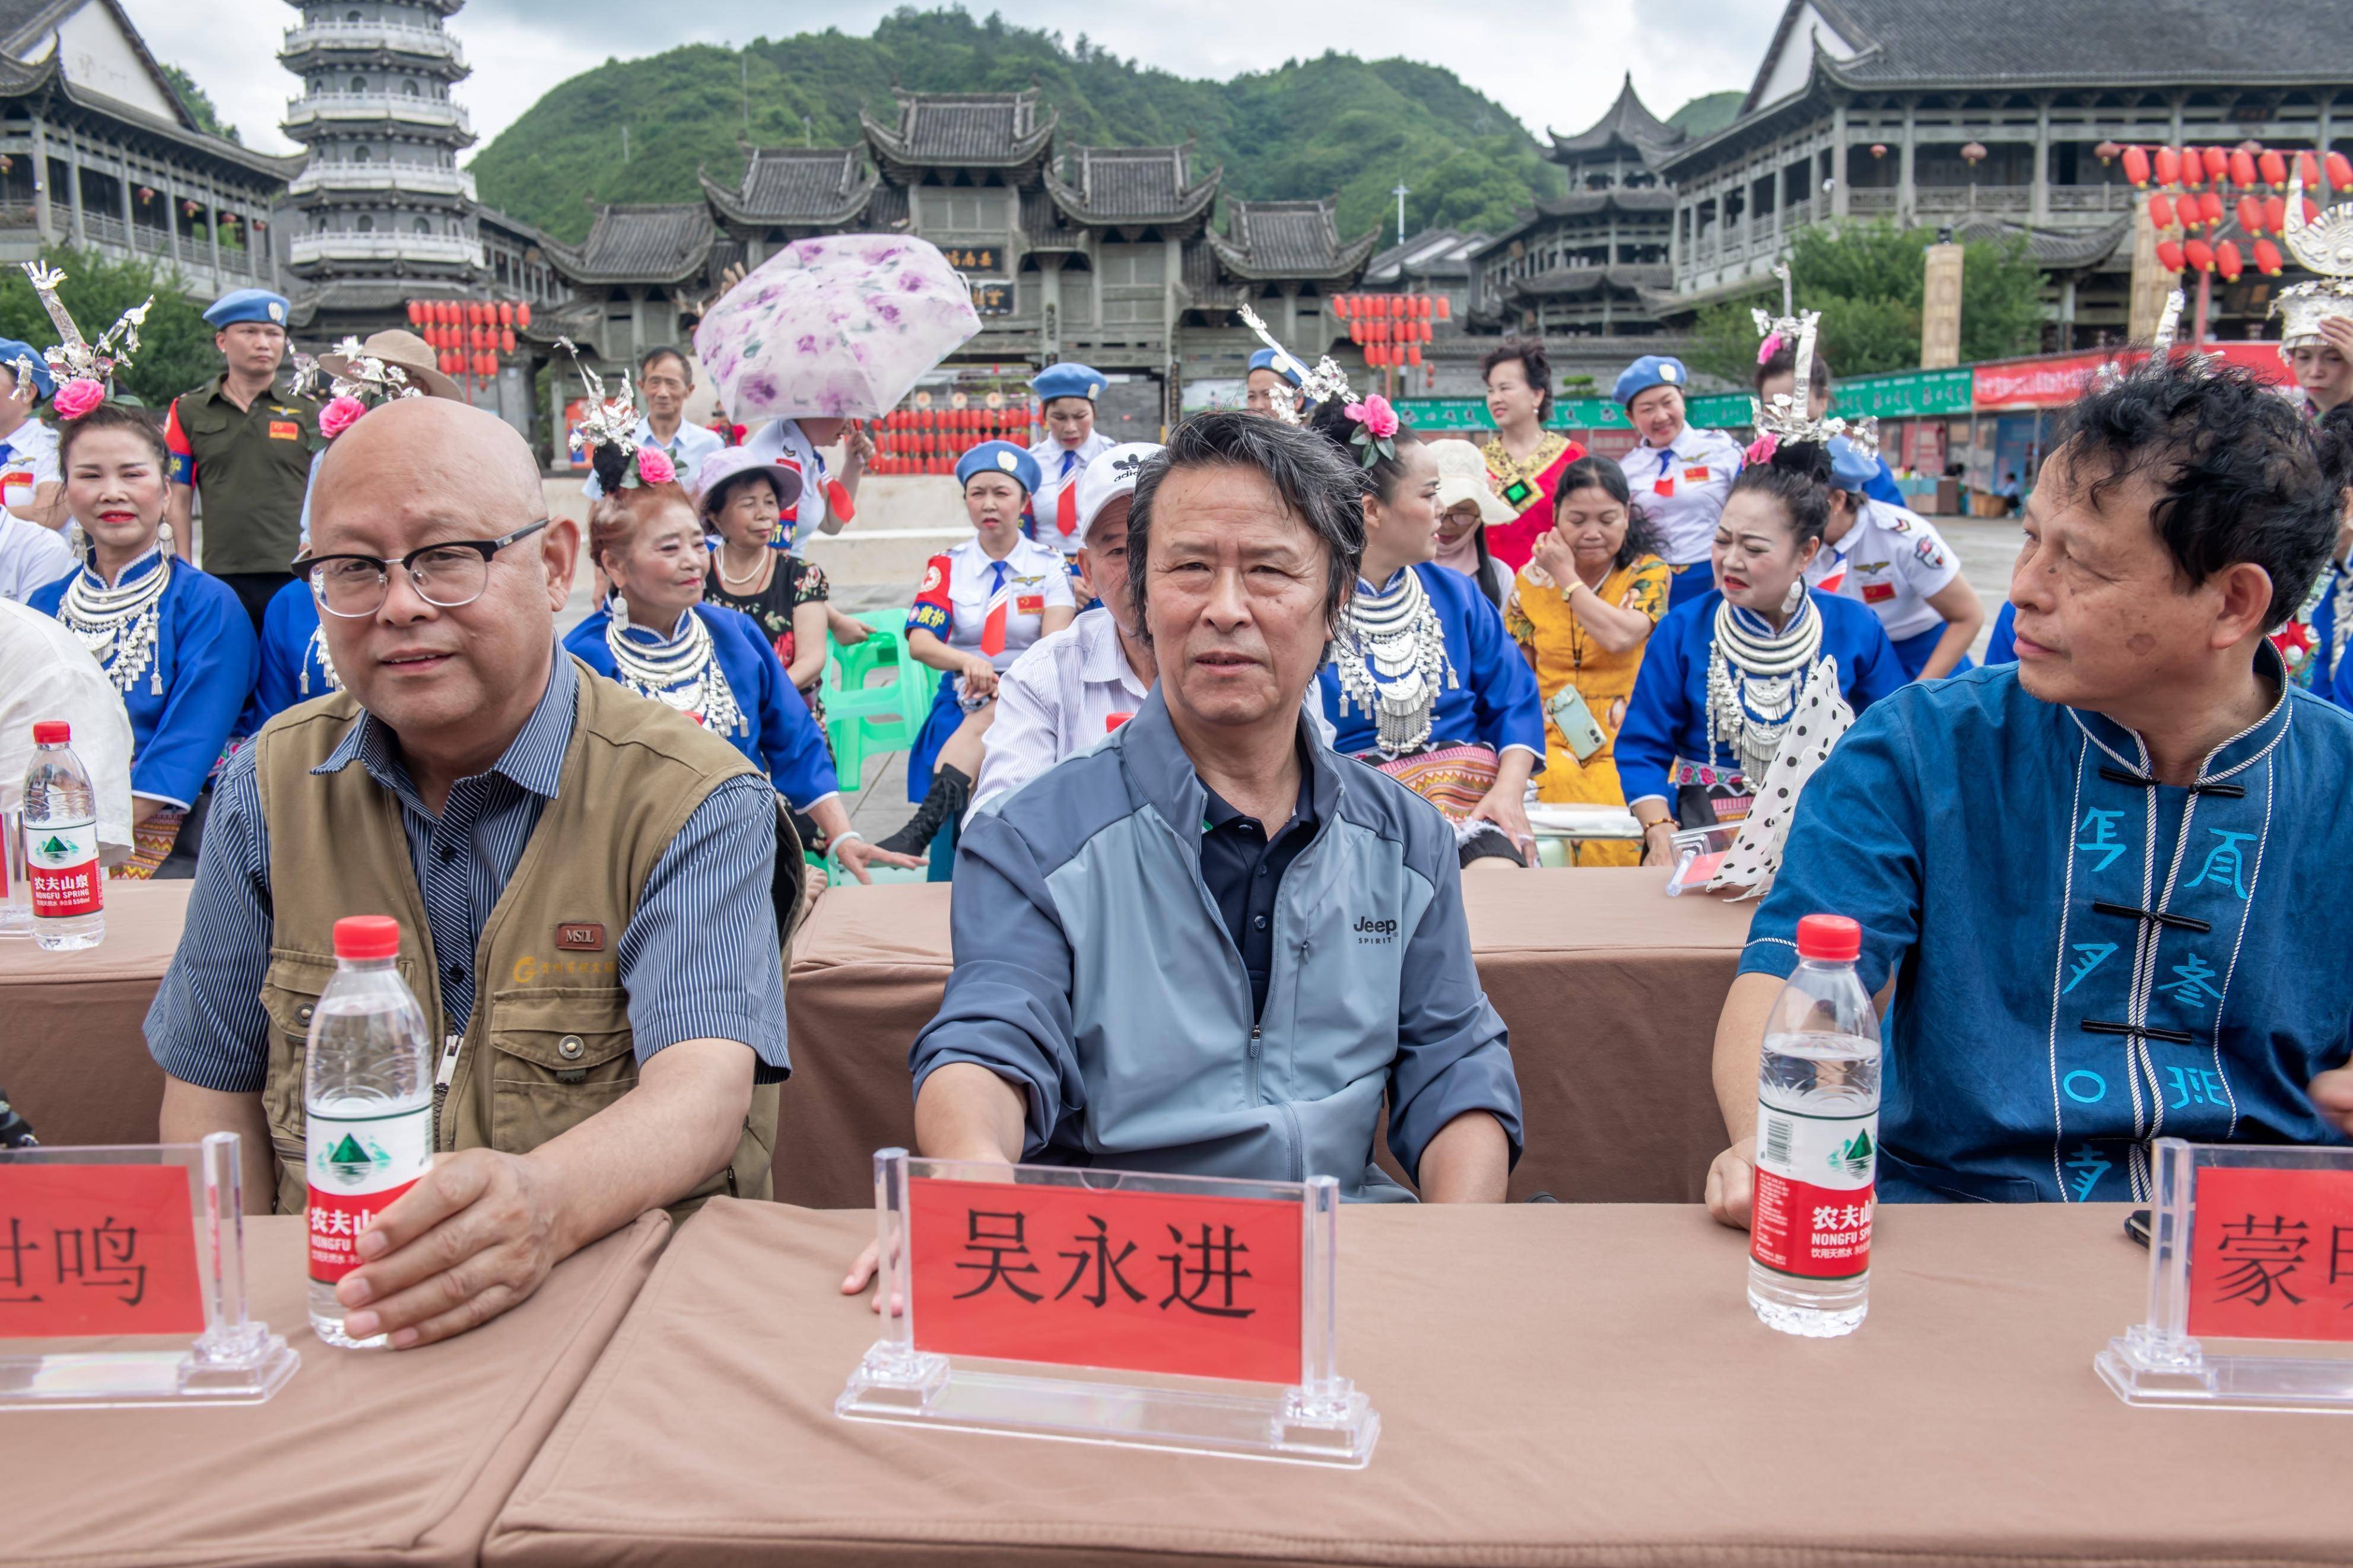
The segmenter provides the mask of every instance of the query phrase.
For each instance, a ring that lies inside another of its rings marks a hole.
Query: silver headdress
[[[2330,316],[2353,318],[2353,203],[2339,204],[2308,223],[2304,216],[2303,156],[2293,159],[2283,237],[2293,260],[2316,275],[2313,280],[2281,289],[2271,310],[2284,320],[2279,353],[2284,361],[2295,347],[2319,341],[2320,321]]]
[[[1802,325],[1793,307],[1793,285],[1789,267],[1785,259],[1776,263],[1770,271],[1782,284],[1782,312],[1777,318],[1762,309],[1752,308],[1751,313],[1761,339],[1757,360],[1760,366],[1769,360],[1784,343],[1795,343]]]
[[[309,370],[314,383],[323,374],[332,396],[349,396],[372,405],[397,398],[427,395],[424,388],[417,384],[403,367],[365,353],[357,337],[347,335],[333,352],[345,362],[340,374],[325,373],[311,360]],[[308,356],[297,356],[298,373]]]
[[[1333,397],[1351,398],[1353,395],[1345,374],[1328,355],[1323,356],[1312,371],[1271,335],[1264,322],[1247,303],[1237,308],[1243,321],[1277,357],[1275,369],[1296,374],[1302,378],[1295,398],[1275,397],[1271,407],[1277,418],[1293,426],[1304,423],[1303,409],[1310,409]]]
[[[139,305],[124,311],[93,346],[83,336],[56,292],[68,275],[33,261],[22,267],[61,339],[59,343],[46,350],[44,357],[58,384],[82,379],[105,386],[117,370],[128,367],[139,348],[138,331],[154,300],[152,294]]]
[[[589,446],[611,446],[629,457],[637,452],[635,431],[639,418],[627,369],[619,371],[619,397],[607,399],[604,381],[583,359],[577,347],[566,337],[557,337],[556,345],[572,356],[588,395],[589,409],[576,426],[581,439]]]
[[[1784,331],[1795,334],[1794,374],[1790,392],[1775,394],[1769,400],[1752,399],[1753,423],[1760,437],[1769,437],[1777,443],[1823,443],[1841,436],[1868,455],[1875,456],[1878,448],[1877,418],[1868,416],[1851,420],[1834,415],[1814,419],[1810,413],[1810,386],[1820,320],[1818,311],[1804,311],[1777,319],[1759,310],[1752,312],[1766,341]],[[1778,269],[1787,287],[1786,268]]]

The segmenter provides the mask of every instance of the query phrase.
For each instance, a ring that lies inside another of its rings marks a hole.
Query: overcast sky
[[[995,8],[1017,25],[1088,35],[1120,55],[1187,77],[1224,78],[1335,47],[1369,58],[1400,56],[1447,67],[1514,113],[1535,132],[1579,131],[1607,108],[1628,69],[1648,105],[1662,117],[1701,93],[1748,85],[1782,7],[1779,0],[1504,0],[1466,6],[1420,0],[1168,0],[1112,6],[1005,0],[966,6],[981,16]],[[457,89],[485,144],[554,85],[615,55],[632,58],[692,41],[725,45],[830,26],[864,36],[893,5],[880,0],[703,0],[683,6],[639,0],[473,0],[448,24],[462,41],[474,73]],[[155,56],[190,71],[250,145],[280,153],[293,150],[276,126],[295,81],[275,63],[282,30],[299,18],[284,0],[124,0]]]

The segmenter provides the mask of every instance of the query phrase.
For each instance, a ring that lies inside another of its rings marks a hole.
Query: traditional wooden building
[[[206,301],[239,286],[281,287],[285,247],[271,221],[278,196],[302,162],[259,153],[199,129],[116,0],[0,0],[0,263],[31,260],[46,247],[69,245],[120,260],[136,258],[162,269],[175,268],[189,296]]]
[[[1716,134],[1673,148],[1658,167],[1674,191],[1672,292],[1651,296],[1652,308],[1684,317],[1707,302],[1754,289],[1797,230],[1826,220],[1878,217],[1969,237],[2021,237],[2051,277],[2046,347],[2069,348],[2120,341],[2126,329],[2135,194],[2117,166],[2097,156],[2102,142],[2353,146],[2353,30],[2341,0],[2272,0],[2244,16],[2215,7],[2210,16],[2112,0],[1789,0],[1736,121]],[[2218,326],[2228,336],[2259,332],[2273,284],[2252,274],[2235,289],[2217,289]]]
[[[1186,382],[1240,381],[1253,340],[1237,323],[1233,307],[1249,300],[1286,341],[1312,357],[1336,340],[1323,301],[1359,282],[1377,237],[1339,233],[1334,201],[1224,202],[1223,228],[1217,226],[1222,172],[1200,167],[1192,144],[1127,148],[1059,143],[1057,119],[1032,90],[1008,94],[897,94],[893,116],[862,115],[863,141],[851,147],[743,148],[743,167],[731,177],[702,171],[700,203],[601,207],[582,245],[545,247],[550,263],[575,297],[544,319],[611,363],[679,338],[679,306],[708,297],[729,264],[756,265],[782,246],[811,235],[906,231],[935,243],[971,280],[984,329],[942,373],[1014,385],[1044,363],[1080,359],[1107,373],[1106,424],[1155,427],[1179,405]]]

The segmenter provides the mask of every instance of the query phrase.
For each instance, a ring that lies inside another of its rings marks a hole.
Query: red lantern
[[[2273,195],[2264,199],[2262,205],[2263,230],[2272,234],[2283,234],[2285,224],[2285,205],[2283,197]]]
[[[510,354],[515,353],[515,336],[511,327],[501,329],[500,342],[501,352]]]
[[[2257,270],[2266,277],[2280,276],[2284,268],[2284,258],[2278,247],[2268,239],[2258,239],[2253,247],[2253,262]]]
[[[2300,151],[2295,156],[2295,167],[2302,183],[2308,189],[2317,185],[2320,176],[2320,166],[2313,153]]]
[[[2303,221],[2308,225],[2317,222],[2321,215],[2321,209],[2316,202],[2307,195],[2303,202]]]
[[[2120,153],[2123,172],[2129,182],[2137,188],[2146,188],[2149,183],[2151,174],[2150,156],[2147,149],[2137,145],[2125,147]]]
[[[1431,311],[1430,296],[1418,296],[1416,300],[1415,313],[1418,319],[1426,320],[1430,317]]]
[[[2182,173],[2181,159],[2178,151],[2169,147],[2158,147],[2154,153],[2154,178],[2160,186],[2172,186],[2180,183]]]
[[[1330,301],[1331,313],[1337,320],[1345,321],[1349,313],[1348,306],[1349,302],[1347,295],[1334,296]]]
[[[2175,225],[2176,217],[2173,203],[2162,191],[2151,192],[2147,199],[2147,209],[2152,225],[2160,229],[2169,228]]]
[[[1985,159],[1989,154],[1988,149],[1980,142],[1973,141],[1960,148],[1960,156],[1972,166]]]
[[[1422,363],[1422,351],[1418,343],[1409,347],[1407,352],[1408,364],[1419,368]]]
[[[1436,300],[1436,312],[1438,319],[1442,321],[1451,320],[1451,296],[1437,296]]]
[[[2353,189],[2353,161],[2342,153],[2332,151],[2326,155],[2325,167],[2329,185],[2338,190]]]
[[[2213,248],[2205,239],[2192,239],[2186,242],[2182,248],[2184,257],[2190,268],[2202,272],[2211,272],[2213,268],[2215,257]]]
[[[2105,140],[2095,146],[2094,152],[2103,166],[2111,165],[2121,151],[2119,144],[2111,140]]]
[[[513,313],[512,302],[502,300],[498,303],[497,310],[498,324],[502,328],[511,327],[513,323]]]
[[[2256,161],[2253,153],[2243,148],[2232,152],[2228,163],[2230,179],[2235,185],[2247,186],[2256,184],[2258,177]]]
[[[413,328],[422,323],[422,310],[420,302],[413,300],[406,302],[406,318]]]
[[[1883,143],[1874,143],[1870,146],[1870,152],[1874,160],[1883,159],[1888,150]]]
[[[528,301],[518,301],[515,306],[515,323],[519,329],[527,329],[531,326],[532,317],[532,307]]]
[[[2242,195],[2238,198],[2235,208],[2237,220],[2241,227],[2251,237],[2261,232],[2263,227],[2263,205],[2259,199],[2251,195]]]
[[[2220,146],[2210,146],[2200,150],[2200,160],[2208,179],[2220,183],[2230,174],[2230,154]]]
[[[2169,272],[2179,273],[2187,266],[2182,242],[2168,238],[2158,242],[2156,247],[2156,255],[2160,267]]]
[[[2236,282],[2242,274],[2243,264],[2240,249],[2236,242],[2225,240],[2216,250],[2216,269],[2225,282]]]
[[[2203,164],[2195,149],[2182,148],[2170,150],[2173,153],[2178,183],[2184,186],[2192,187],[2201,185],[2204,180]]]
[[[2222,200],[2217,192],[2209,189],[2199,197],[2199,209],[2201,224],[2209,227],[2219,225],[2222,221],[2224,211]]]
[[[2264,150],[2255,159],[2262,182],[2270,185],[2278,186],[2286,184],[2287,171],[2285,158],[2276,151]]]

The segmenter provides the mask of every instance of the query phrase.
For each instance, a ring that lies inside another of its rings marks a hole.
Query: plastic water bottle
[[[332,1345],[379,1349],[387,1342],[382,1333],[359,1341],[347,1336],[333,1287],[362,1262],[355,1244],[373,1219],[426,1173],[433,1157],[432,1048],[424,1014],[396,967],[400,928],[389,916],[358,916],[337,920],[332,931],[338,969],[315,1005],[307,1038],[304,1081],[310,1316],[314,1332]]]
[[[1818,914],[1801,918],[1796,937],[1800,961],[1772,1005],[1762,1047],[1748,1298],[1755,1313],[1771,1329],[1809,1337],[1834,1337],[1853,1331],[1866,1315],[1870,1241],[1873,1217],[1881,1077],[1881,1046],[1876,1011],[1854,968],[1862,942],[1859,924],[1844,917]]]
[[[23,843],[30,892],[33,936],[41,949],[65,951],[95,947],[104,939],[103,876],[100,862],[94,790],[87,771],[70,747],[70,728],[65,721],[42,721],[33,726],[36,750],[25,781],[23,795]]]

